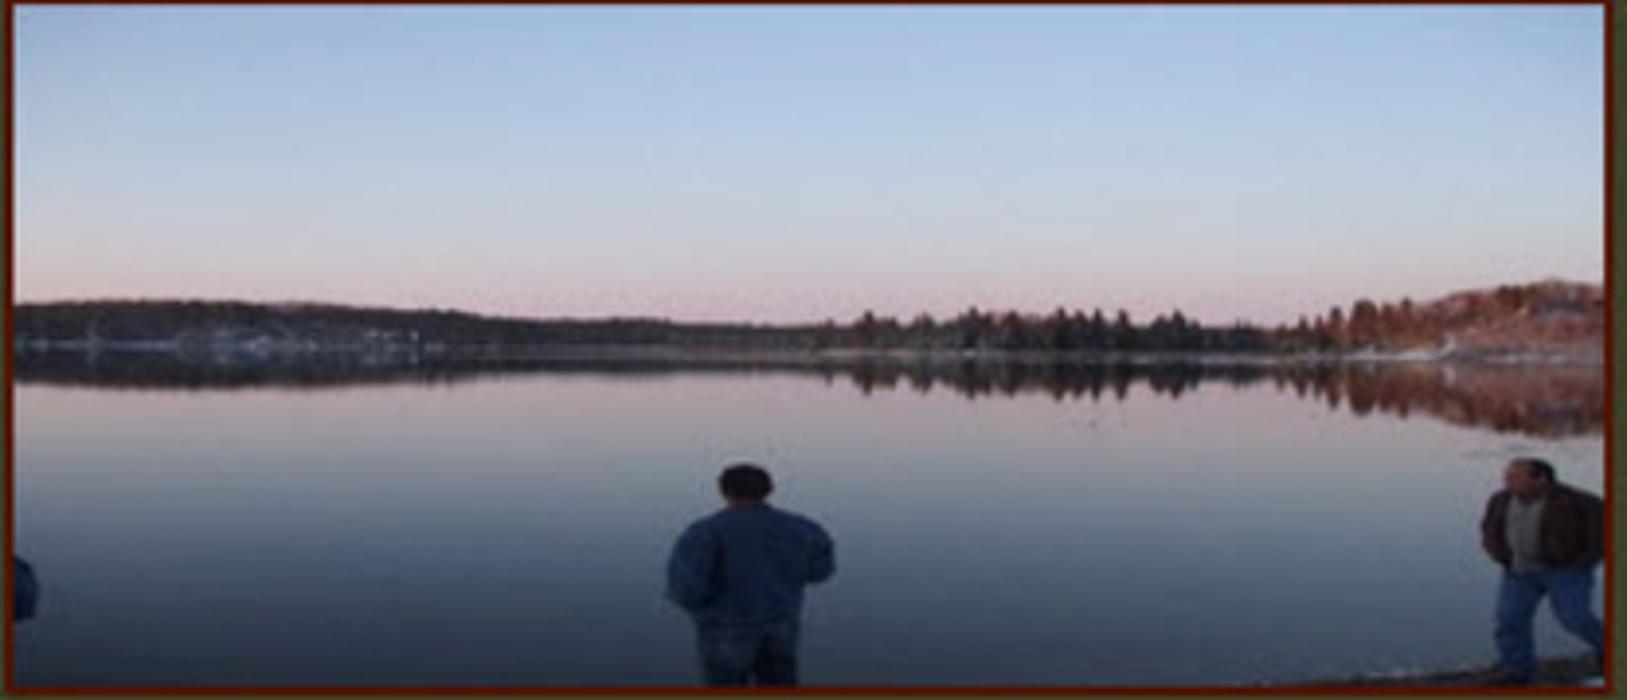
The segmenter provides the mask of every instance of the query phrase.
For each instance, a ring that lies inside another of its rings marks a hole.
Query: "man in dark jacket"
[[[12,559],[13,587],[13,622],[20,623],[34,617],[39,597],[39,585],[33,568],[26,560],[14,555]]]
[[[1536,672],[1532,624],[1537,605],[1546,594],[1554,614],[1565,629],[1588,643],[1603,663],[1603,626],[1591,609],[1593,569],[1603,557],[1603,502],[1599,497],[1556,481],[1554,467],[1539,458],[1522,458],[1511,461],[1504,470],[1504,488],[1489,499],[1481,525],[1483,548],[1503,569],[1498,598],[1495,636],[1503,672],[1500,681],[1512,684],[1530,684]]]
[[[697,628],[697,643],[705,680],[709,685],[796,685],[798,681],[796,654],[804,586],[828,580],[834,573],[833,541],[821,526],[806,517],[772,507],[764,501],[774,487],[768,472],[754,465],[737,464],[722,471],[718,482],[727,507],[690,525],[677,540],[668,563],[667,597],[690,614]]]

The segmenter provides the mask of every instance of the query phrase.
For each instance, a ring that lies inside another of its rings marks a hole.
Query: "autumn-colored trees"
[[[364,344],[525,347],[556,345],[650,345],[752,349],[829,349],[1048,352],[1076,354],[1123,352],[1307,352],[1390,351],[1443,346],[1456,335],[1494,328],[1506,335],[1527,327],[1564,329],[1602,327],[1603,295],[1599,286],[1548,282],[1456,294],[1420,305],[1409,298],[1382,303],[1366,298],[1269,330],[1240,322],[1227,326],[1204,326],[1176,308],[1138,324],[1127,310],[1079,309],[1060,304],[1047,313],[970,308],[946,320],[919,312],[906,323],[869,309],[851,320],[795,325],[732,323],[687,323],[652,318],[617,318],[588,320],[497,318],[444,310],[396,310],[316,304],[263,304],[192,301],[115,301],[20,304],[15,309],[15,340],[19,349],[131,342],[283,342],[349,345]],[[1517,323],[1559,317],[1563,323]]]

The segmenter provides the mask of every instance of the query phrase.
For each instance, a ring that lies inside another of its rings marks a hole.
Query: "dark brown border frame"
[[[1603,617],[1606,627],[1606,680],[1604,688],[1540,688],[1327,686],[1323,687],[1143,686],[825,686],[764,691],[680,686],[411,687],[282,686],[271,688],[164,686],[27,688],[14,683],[13,609],[2,604],[4,694],[47,697],[84,696],[134,697],[141,696],[327,696],[406,697],[451,695],[480,696],[620,697],[819,696],[935,697],[1006,696],[1078,697],[1091,696],[1145,697],[1150,696],[1518,696],[1522,697],[1613,696],[1617,687],[1614,663],[1616,651],[1614,552],[1619,500],[1615,498],[1616,432],[1623,430],[1614,411],[1617,322],[1614,311],[1620,291],[1615,284],[1615,200],[1621,184],[1614,175],[1618,149],[1614,135],[1617,107],[1615,38],[1618,0],[1349,0],[1343,1],[1240,0],[1233,2],[1210,0],[1024,0],[1023,5],[1533,5],[1603,5],[1604,129],[1603,207],[1605,311],[1610,330],[1605,336],[1606,430],[1604,435],[1606,516]],[[228,5],[233,4],[334,5],[455,5],[444,0],[352,0],[344,3],[325,0],[168,0],[150,3],[95,0],[4,0],[4,66],[3,95],[4,137],[3,160],[5,190],[0,212],[4,222],[4,313],[0,317],[4,338],[3,440],[3,550],[8,563],[15,552],[10,518],[15,509],[14,466],[14,363],[13,350],[15,183],[14,137],[15,8],[19,5]],[[742,0],[711,0],[707,5],[783,4],[788,5],[989,5],[988,0],[937,0],[919,3],[889,3],[858,0],[778,0],[769,4]],[[482,0],[477,4],[567,4],[526,0]],[[3,587],[5,600],[12,600],[15,587],[7,564]],[[686,4],[653,0],[625,0],[613,4],[636,5]]]

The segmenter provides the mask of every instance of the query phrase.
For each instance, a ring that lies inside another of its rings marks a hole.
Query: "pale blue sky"
[[[1140,317],[1177,307],[1208,322],[1283,321],[1361,296],[1426,298],[1453,289],[1550,277],[1602,279],[1602,9],[1596,6],[1272,7],[64,7],[16,8],[17,298],[23,300],[119,296],[318,300],[529,315],[656,315],[687,319],[811,320],[878,312],[951,314],[964,308],[1126,307]]]

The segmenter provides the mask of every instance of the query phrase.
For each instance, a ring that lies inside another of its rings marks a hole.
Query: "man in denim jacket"
[[[668,563],[667,597],[690,614],[696,626],[699,653],[706,682],[711,685],[796,685],[798,629],[805,585],[828,580],[834,573],[833,542],[824,529],[808,518],[770,506],[765,500],[774,487],[768,472],[754,465],[740,463],[723,470],[718,482],[726,507],[690,525],[677,540]]]

